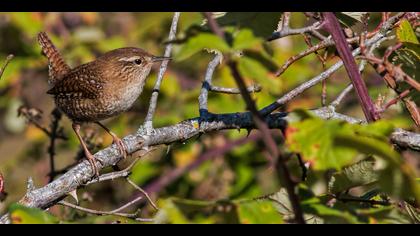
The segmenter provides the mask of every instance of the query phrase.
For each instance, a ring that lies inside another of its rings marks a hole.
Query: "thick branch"
[[[237,113],[214,115],[212,120],[204,122],[198,127],[199,117],[187,120],[174,125],[153,130],[153,135],[148,135],[144,133],[139,133],[126,136],[123,140],[126,147],[129,153],[133,153],[147,146],[154,146],[164,144],[169,144],[175,142],[182,142],[191,138],[201,133],[207,133],[215,131],[227,129],[254,128],[251,115],[249,112]],[[93,178],[89,162],[85,160],[80,163],[52,182],[40,188],[31,190],[18,202],[27,206],[45,209],[59,202],[70,192],[82,186]],[[391,136],[391,141],[400,146],[420,151],[420,134],[397,129]],[[115,145],[111,145],[95,154],[95,158],[99,159],[104,163],[104,167],[97,161],[98,168],[102,169],[106,166],[110,166],[114,165],[123,158]],[[339,119],[354,123],[363,123],[362,120],[340,114],[326,108],[322,108],[314,111],[317,116],[326,119]],[[286,118],[287,113],[275,113],[267,116],[265,120],[269,128],[284,129],[287,123]],[[0,218],[0,223],[8,223],[9,221],[7,214]]]

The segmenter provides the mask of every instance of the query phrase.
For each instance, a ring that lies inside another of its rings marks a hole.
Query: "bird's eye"
[[[142,62],[142,60],[140,59],[136,59],[134,62],[135,64],[140,65]]]

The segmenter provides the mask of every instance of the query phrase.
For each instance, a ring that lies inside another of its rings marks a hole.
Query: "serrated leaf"
[[[397,29],[396,34],[399,41],[403,43],[408,43],[419,44],[419,42],[414,31],[411,26],[412,25],[408,22],[409,21],[405,19],[403,20],[402,20]]]
[[[13,204],[9,207],[10,217],[12,224],[49,224],[58,223],[59,221],[57,218],[50,214],[44,211],[37,208],[31,208],[18,204]]]
[[[351,148],[336,147],[334,143],[334,139],[338,131],[344,127],[342,121],[333,120],[329,121],[325,121],[317,118],[311,118],[303,121],[290,124],[286,131],[286,142],[291,150],[292,151],[300,153],[305,161],[309,161],[315,170],[324,170],[332,168],[339,169],[351,163],[357,152]]]
[[[337,12],[335,14],[341,24],[349,28],[353,26],[357,23],[361,22],[362,20],[363,15],[367,13],[365,12]]]
[[[175,58],[180,61],[186,59],[190,57],[196,53],[201,51],[205,49],[215,49],[221,52],[227,52],[230,48],[228,44],[226,42],[216,35],[209,33],[202,33],[191,38],[182,46],[177,55],[175,55]]]
[[[379,175],[374,169],[374,160],[364,160],[350,166],[346,167],[341,171],[333,174],[328,183],[328,191],[334,194],[342,192],[354,187],[359,186],[367,185],[378,181]]]

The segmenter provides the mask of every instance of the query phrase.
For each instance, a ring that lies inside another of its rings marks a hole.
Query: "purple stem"
[[[367,89],[366,85],[360,75],[357,65],[353,56],[350,50],[349,45],[346,40],[346,38],[338,21],[334,14],[331,12],[327,12],[323,13],[324,20],[323,25],[326,30],[331,34],[336,46],[338,53],[342,60],[347,72],[356,91],[364,113],[367,121],[372,122],[380,119],[379,113],[377,112],[373,102],[370,97]]]

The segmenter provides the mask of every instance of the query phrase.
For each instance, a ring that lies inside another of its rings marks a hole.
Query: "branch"
[[[266,40],[271,41],[288,36],[293,35],[309,33],[317,32],[315,31],[320,28],[321,24],[318,20],[317,22],[316,22],[310,26],[305,27],[296,29],[293,29],[289,28],[288,24],[283,24],[283,26],[280,31],[277,31],[272,34],[272,35]],[[319,35],[315,33],[318,37]]]
[[[220,63],[222,59],[222,55],[218,52],[215,57],[213,59],[208,65],[207,69],[200,93],[198,100],[199,100],[199,112],[200,116],[204,119],[208,118],[208,91],[209,93],[211,87],[213,74],[218,64]]]
[[[149,108],[145,119],[144,125],[146,129],[150,132],[153,127],[153,117],[156,109],[158,96],[159,94],[160,88],[163,78],[165,72],[167,68],[169,61],[167,60],[162,61],[162,62],[160,67],[158,76],[151,96]],[[169,34],[168,41],[170,42],[174,40],[176,36],[176,34],[177,26],[180,14],[179,12],[175,12],[173,18]],[[171,57],[172,43],[168,43],[166,46],[164,56],[167,57]]]
[[[177,142],[183,142],[201,133],[207,133],[229,129],[250,129],[255,127],[250,112],[223,114],[214,115],[212,121],[207,121],[198,127],[199,117],[183,121],[175,125],[154,129],[154,135],[148,135],[144,133],[138,133],[127,136],[123,138],[124,143],[129,153],[131,154],[142,149],[142,148]],[[78,188],[82,187],[92,179],[91,167],[87,160],[84,160],[64,174],[52,182],[40,188],[34,189],[29,189],[25,196],[18,202],[29,207],[35,207],[45,209],[57,203],[67,196],[68,193]],[[420,151],[420,134],[410,132],[400,129],[396,129],[391,136],[392,143],[402,147]],[[123,158],[115,144],[95,153],[95,159],[100,159],[104,166],[97,162],[98,168],[102,168],[114,165]],[[353,123],[363,123],[363,121],[352,117],[340,114],[329,108],[325,107],[312,111],[318,116],[324,119],[338,119]],[[265,120],[270,129],[285,129],[287,122],[287,113],[274,113],[267,116]],[[8,213],[0,218],[0,223],[9,223]]]
[[[269,114],[285,104],[308,89],[312,87],[326,79],[333,73],[339,69],[343,64],[342,60],[335,64],[325,71],[319,75],[308,81],[300,85],[280,98],[274,102],[263,108],[260,112],[263,116]],[[395,23],[402,17],[403,17],[404,13],[398,13],[398,14],[390,18],[385,22],[377,33],[371,38],[365,42],[366,47],[368,47],[379,42],[388,34]],[[356,48],[352,53],[353,56],[360,54],[360,48]]]
[[[202,122],[200,117],[192,118],[170,126],[154,129],[150,132],[139,129],[137,133],[126,136],[123,140],[129,154],[158,145],[169,144],[176,142],[183,142],[197,135],[216,131],[232,129],[251,129],[256,127],[253,121],[253,115],[249,112],[244,112],[240,113],[218,114],[212,114],[211,119]],[[34,207],[45,209],[56,204],[65,198],[67,194],[83,186],[92,179],[91,167],[87,160],[83,160],[61,176],[45,186],[38,188],[28,188],[27,194],[18,202],[29,207]],[[420,134],[413,133],[399,129],[396,129],[391,136],[391,142],[399,146],[415,150],[420,151]],[[264,121],[270,129],[284,129],[287,124],[287,113],[270,113],[278,107],[279,101],[285,101],[287,98],[281,98],[274,103],[266,108],[265,111],[270,111],[264,116]],[[119,150],[115,144],[101,150],[93,156],[101,161],[96,163],[99,169],[114,165],[123,158],[120,154]],[[332,107],[324,107],[313,111],[315,114],[324,119],[339,119],[354,123],[363,123],[363,121],[352,117],[336,113]],[[367,41],[367,46],[377,42],[386,35],[388,31],[399,18],[401,16],[397,15],[384,22],[385,30],[379,30],[377,34]],[[10,223],[9,215],[5,214],[0,219],[0,223]],[[292,91],[289,93],[297,95],[303,91],[300,85],[297,91]],[[312,80],[318,79],[313,83],[319,82],[319,76]]]

